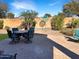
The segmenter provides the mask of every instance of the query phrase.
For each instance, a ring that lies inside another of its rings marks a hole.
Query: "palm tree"
[[[29,10],[21,12],[21,15],[19,16],[22,16],[27,19],[32,19],[32,20],[39,14],[35,11],[32,10]]]
[[[28,28],[30,27],[30,25],[34,25],[35,23],[34,19],[38,14],[36,11],[33,11],[33,10],[27,10],[27,11],[23,11],[20,16],[23,16],[25,18],[25,22],[23,22],[24,24],[25,29],[27,28],[27,26],[29,26]],[[28,25],[26,26],[26,25]]]

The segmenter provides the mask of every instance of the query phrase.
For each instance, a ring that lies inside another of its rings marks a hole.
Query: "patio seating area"
[[[11,43],[15,43],[19,42],[22,38],[25,39],[25,42],[29,42],[31,37],[32,38],[33,38],[34,32],[34,28],[32,27],[27,30],[20,30],[17,28],[12,28],[12,30],[8,29],[7,30],[8,37],[11,39]]]

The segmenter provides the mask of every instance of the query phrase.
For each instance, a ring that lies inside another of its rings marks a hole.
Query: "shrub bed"
[[[63,28],[60,32],[66,35],[71,36],[73,35],[73,29],[69,28]]]

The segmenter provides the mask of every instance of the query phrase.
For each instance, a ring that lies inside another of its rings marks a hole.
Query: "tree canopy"
[[[44,16],[44,18],[51,17],[51,14],[46,13]]]
[[[3,11],[7,12],[8,10],[8,5],[5,3],[0,3],[0,7]]]
[[[78,15],[79,15],[79,2],[77,2],[73,1],[69,3],[64,5],[63,11],[67,16]]]
[[[5,18],[6,16],[7,10],[8,12],[8,7],[6,3],[0,3],[0,18]]]
[[[7,18],[14,18],[14,14],[12,13],[7,13]]]
[[[27,19],[33,19],[39,14],[35,11],[31,10],[29,10],[21,12],[21,15],[19,16],[22,16]]]
[[[51,21],[52,28],[58,30],[62,29],[63,25],[63,20],[65,17],[66,16],[62,13],[58,13],[60,14],[54,16]]]

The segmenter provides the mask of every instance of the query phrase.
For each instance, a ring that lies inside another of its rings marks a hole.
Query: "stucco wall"
[[[4,22],[4,24],[3,28],[5,28],[7,26],[11,28],[20,26],[23,20],[18,18],[16,19],[0,19],[1,20],[5,21]],[[41,18],[35,18],[36,24],[35,28],[41,28],[43,27],[40,27],[39,22],[40,24],[40,21],[44,19]],[[49,20],[48,21],[46,21],[46,25],[42,28],[49,28],[51,29],[51,17],[47,19]]]
[[[12,28],[13,27],[17,27],[21,25],[19,24],[21,24],[23,20],[18,18],[14,19],[0,19],[1,20],[5,21],[4,22],[4,24],[3,28],[5,28],[5,26],[8,26]],[[40,17],[36,18],[35,17],[36,25],[35,27],[36,29],[39,28],[41,29],[42,27],[38,24],[44,19],[42,18],[38,18]],[[46,28],[51,29],[51,21],[52,17],[48,18],[48,20],[46,22],[45,26],[42,28]],[[66,24],[72,21],[72,17],[68,17],[64,18],[64,23],[63,27],[66,27]]]
[[[40,26],[40,22],[44,19],[42,18],[35,18],[36,24],[36,28],[37,28],[41,29],[39,28],[51,29],[51,21],[52,17],[46,19],[48,19],[46,22],[45,26],[43,27]]]
[[[4,24],[3,28],[5,28],[7,26],[11,28],[20,26],[20,25],[22,22],[22,20],[18,19],[4,19]]]
[[[65,18],[64,19],[64,23],[63,27],[66,27],[66,24],[71,23],[73,18],[71,17],[67,17]]]

